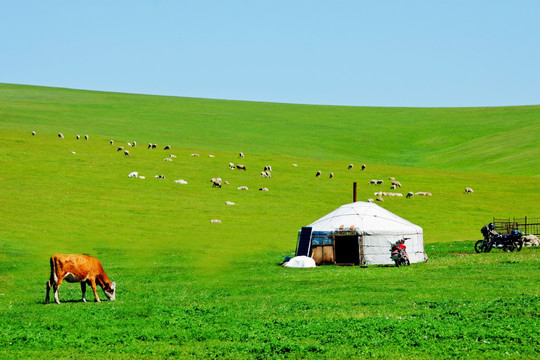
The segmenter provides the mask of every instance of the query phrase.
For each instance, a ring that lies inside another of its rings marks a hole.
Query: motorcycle
[[[396,267],[398,267],[402,265],[409,266],[410,262],[406,253],[406,250],[400,247],[399,244],[399,240],[398,243],[396,243],[391,245],[391,258],[395,263]],[[407,240],[409,238],[403,238],[403,241]]]
[[[486,252],[490,252],[493,248],[500,249],[506,252],[510,251],[511,252],[517,251],[517,252],[521,251],[523,246],[523,242],[522,238],[523,234],[517,230],[512,230],[512,232],[508,234],[500,235],[502,234],[489,234],[488,237],[482,240],[478,240],[475,244],[474,248],[477,253]]]

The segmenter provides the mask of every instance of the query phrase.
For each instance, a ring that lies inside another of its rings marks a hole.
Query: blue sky
[[[435,1],[359,1],[293,1],[198,1],[90,1],[76,0],[40,1],[19,0],[0,3],[0,82],[148,94],[290,103],[369,106],[450,107],[519,105],[540,104],[540,1]]]

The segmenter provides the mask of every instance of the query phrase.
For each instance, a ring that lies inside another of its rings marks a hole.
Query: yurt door
[[[355,232],[345,232],[341,233],[337,232],[334,235],[334,249],[335,261],[336,265],[357,265],[360,263],[359,254],[359,243],[360,239],[359,235]]]

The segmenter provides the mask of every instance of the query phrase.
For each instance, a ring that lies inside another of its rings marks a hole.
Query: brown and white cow
[[[91,256],[78,254],[72,255],[56,254],[51,256],[50,261],[51,275],[47,284],[46,303],[49,303],[49,292],[53,287],[55,302],[60,303],[58,294],[58,290],[63,280],[70,282],[81,282],[82,301],[86,302],[85,294],[86,292],[86,284],[89,284],[93,290],[96,302],[101,302],[97,293],[96,284],[100,286],[109,300],[114,302],[115,298],[115,282],[111,282],[105,272],[99,260]]]

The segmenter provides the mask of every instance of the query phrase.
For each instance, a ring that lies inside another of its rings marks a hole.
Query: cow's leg
[[[95,301],[98,302],[100,302],[99,295],[98,297],[96,286],[95,280],[90,280],[90,284],[93,291],[95,297]]]
[[[45,303],[49,303],[50,298],[49,295],[51,287],[52,287],[50,279],[49,281],[47,281],[46,285],[47,289],[46,292],[46,296]]]
[[[63,277],[59,277],[57,281],[53,284],[53,288],[54,292],[55,302],[58,304],[60,304],[59,298],[58,289],[61,284],[63,280]]]
[[[84,281],[82,282],[81,283],[82,299],[83,302],[86,302],[87,301],[85,296],[86,290],[86,282]]]

